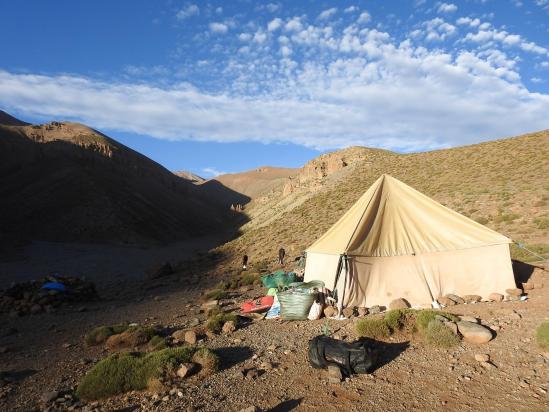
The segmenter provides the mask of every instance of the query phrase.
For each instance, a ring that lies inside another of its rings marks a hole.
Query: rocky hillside
[[[208,233],[221,232],[232,218],[227,212],[229,205],[219,204],[198,186],[173,174],[155,162],[93,129],[77,123],[56,122],[40,125],[27,125],[4,114],[1,119],[11,125],[0,125],[0,226],[3,236],[31,239],[132,242],[145,241],[169,241]]]
[[[279,245],[283,244],[292,256],[300,253],[330,227],[364,192],[381,174],[388,173],[447,206],[520,242],[541,253],[549,254],[549,130],[536,133],[474,145],[422,153],[404,154],[361,148],[352,148],[322,156],[308,163],[298,174],[272,190],[270,194],[252,201],[246,211],[251,220],[243,228],[244,234],[239,238],[223,246],[222,252],[237,257],[244,252],[256,260],[275,255]],[[528,259],[529,256],[516,248],[513,252],[516,257]]]
[[[177,171],[179,172],[174,172],[175,175],[180,177],[191,182],[191,183],[198,184],[202,183],[206,181],[206,179],[191,172],[187,171]]]

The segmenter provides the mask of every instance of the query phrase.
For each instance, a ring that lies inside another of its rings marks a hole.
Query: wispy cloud
[[[217,170],[215,167],[207,167],[202,169],[201,168],[202,173],[206,176],[204,177],[214,178],[220,175],[223,175],[229,173],[227,172]]]
[[[226,24],[218,22],[213,22],[209,24],[209,29],[214,33],[221,34],[225,34],[228,32],[229,28],[230,27]]]
[[[455,4],[449,3],[443,3],[439,4],[437,9],[438,13],[442,13],[446,14],[455,12],[458,8]]]
[[[200,14],[200,10],[198,6],[195,4],[191,4],[186,6],[180,10],[176,13],[176,18],[179,20],[184,20],[192,16]]]

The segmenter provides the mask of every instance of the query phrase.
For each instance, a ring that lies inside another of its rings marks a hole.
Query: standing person
[[[242,264],[242,268],[243,270],[247,270],[248,258],[249,257],[245,254],[243,257]]]
[[[285,249],[281,247],[279,250],[279,264],[284,265]]]

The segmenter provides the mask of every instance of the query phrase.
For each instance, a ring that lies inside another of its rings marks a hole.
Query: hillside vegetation
[[[268,256],[274,258],[279,247],[283,245],[292,257],[303,251],[333,224],[367,189],[383,173],[390,174],[441,203],[517,241],[522,242],[539,253],[549,254],[549,130],[516,137],[450,149],[410,154],[404,154],[361,148],[352,148],[352,164],[330,175],[320,176],[307,186],[306,178],[299,189],[290,193],[281,186],[271,191],[270,195],[260,201],[253,201],[246,212],[252,220],[243,227],[243,236],[220,247],[220,251],[236,259],[246,252],[252,260],[261,260]],[[513,246],[513,255],[524,260],[532,260],[531,256]],[[349,150],[331,154],[337,157],[349,157]]]

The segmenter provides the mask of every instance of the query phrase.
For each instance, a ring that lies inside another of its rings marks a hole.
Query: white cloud
[[[283,22],[280,18],[275,18],[269,22],[267,27],[268,31],[272,32],[277,30],[282,26]]]
[[[242,41],[248,41],[252,39],[254,37],[249,33],[242,33],[237,37]]]
[[[176,17],[179,20],[183,20],[190,17],[194,15],[199,15],[200,11],[199,7],[195,4],[190,4],[177,12]]]
[[[452,13],[456,11],[457,11],[458,7],[454,4],[450,3],[443,3],[439,5],[437,9],[438,13]]]
[[[228,172],[223,171],[219,171],[217,168],[213,167],[207,167],[202,169],[201,168],[202,173],[206,176],[204,177],[214,178],[220,175],[228,174]]]
[[[508,46],[516,46],[525,51],[542,55],[549,55],[549,50],[532,42],[527,41],[517,34],[511,34],[504,30],[490,29],[492,30],[480,30],[475,33],[467,33],[463,40],[485,45],[490,45],[491,43],[498,42]],[[483,26],[480,24],[479,28]]]
[[[281,5],[277,3],[269,3],[265,6],[268,11],[272,13],[280,9],[281,7]]]
[[[214,33],[220,34],[224,34],[228,32],[229,27],[226,24],[217,22],[213,22],[209,24],[209,26],[210,30]]]
[[[422,24],[425,28],[425,32],[420,32],[425,35],[425,41],[443,41],[457,33],[456,32],[456,27],[448,23],[442,19],[438,17],[434,18],[434,19],[427,21]],[[412,33],[415,33],[417,38],[417,31]]]
[[[359,16],[357,20],[357,23],[361,24],[362,23],[367,23],[371,20],[371,16],[369,12],[367,11],[363,11]]]
[[[460,17],[462,18],[458,18],[456,22],[459,25],[468,25],[471,27],[475,27],[479,26],[481,22],[480,21],[478,18],[472,19],[469,17]]]
[[[543,79],[536,77],[532,77],[530,80],[534,83],[542,83],[544,82]]]
[[[353,5],[348,7],[343,10],[345,14],[346,13],[351,13],[359,10],[357,6]]]
[[[299,17],[294,17],[286,23],[285,28],[288,31],[298,31],[302,30],[303,26],[301,22]]]
[[[280,49],[281,54],[285,57],[289,57],[292,53],[293,52],[291,48],[287,46],[282,46]]]
[[[264,43],[267,39],[267,35],[264,31],[260,30],[254,34],[253,40],[258,43]]]
[[[218,14],[222,14],[223,12],[223,7],[217,7],[215,10],[216,13]]]
[[[319,14],[318,18],[321,20],[326,20],[330,18],[337,13],[337,8],[334,7],[323,11]]]

